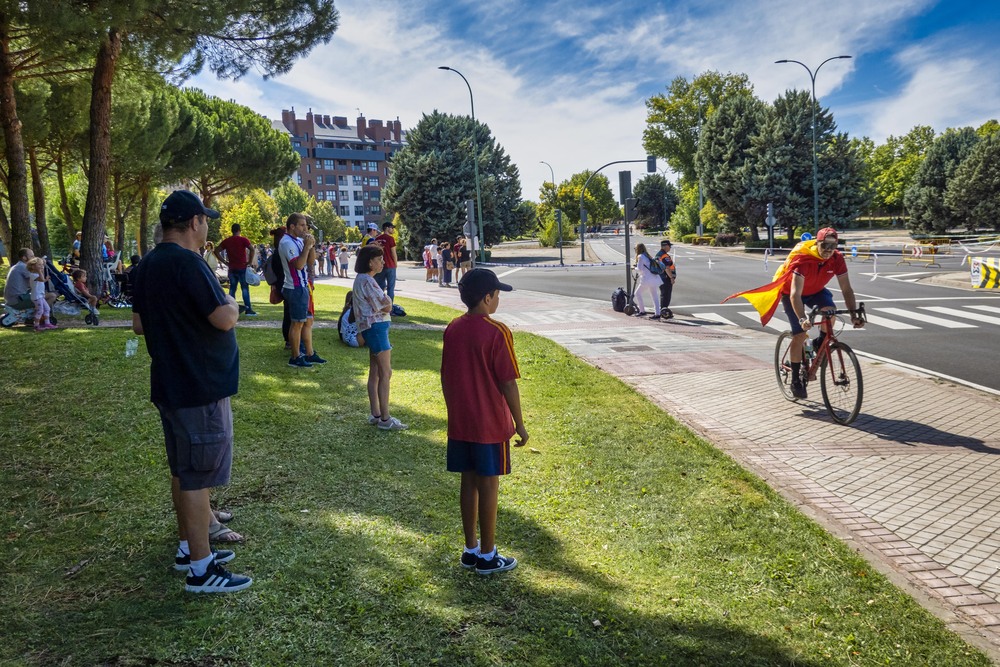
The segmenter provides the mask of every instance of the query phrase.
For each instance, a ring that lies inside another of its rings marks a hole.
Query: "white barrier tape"
[[[878,276],[877,268],[877,264],[878,254],[876,253],[871,253],[871,257],[873,258],[873,275],[870,281],[874,281]]]
[[[621,266],[625,263],[615,262],[606,262],[587,264],[576,263],[556,264],[536,264],[514,263],[488,262],[476,262],[476,266],[491,267],[508,267],[531,268],[588,268],[614,266]]]
[[[769,257],[774,253],[768,248],[764,250],[764,269],[766,273],[768,269]]]

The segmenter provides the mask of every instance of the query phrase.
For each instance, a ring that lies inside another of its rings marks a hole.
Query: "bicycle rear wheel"
[[[848,345],[838,342],[830,345],[828,355],[824,358],[821,367],[821,387],[824,403],[831,417],[837,422],[845,425],[853,422],[859,413],[863,397],[863,382],[859,363],[855,354]]]
[[[792,374],[790,362],[790,348],[793,335],[789,332],[784,332],[778,338],[775,350],[775,372],[778,385],[783,395],[787,400],[792,401],[796,400],[791,391]]]

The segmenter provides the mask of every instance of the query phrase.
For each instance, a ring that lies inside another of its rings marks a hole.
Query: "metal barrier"
[[[906,244],[903,248],[902,256],[896,265],[905,264],[910,265],[914,263],[921,263],[928,267],[936,267],[941,268],[941,266],[936,260],[936,255],[938,251],[938,247],[931,244]]]
[[[873,259],[871,249],[870,243],[866,243],[864,244],[856,244],[851,246],[849,253],[845,253],[847,258],[853,261],[868,261]]]

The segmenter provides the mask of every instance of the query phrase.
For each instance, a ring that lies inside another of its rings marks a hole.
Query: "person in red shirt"
[[[385,265],[382,271],[375,276],[376,283],[388,294],[390,299],[394,300],[397,267],[398,261],[396,248],[397,244],[394,236],[395,230],[393,222],[387,222],[382,224],[382,232],[373,241],[383,246]],[[392,314],[397,316],[405,313],[397,312],[398,308],[394,307]]]
[[[816,250],[818,257],[806,252],[795,256],[787,269],[793,276],[782,289],[782,304],[790,323],[793,339],[790,349],[790,360],[792,368],[791,391],[796,398],[807,398],[806,387],[801,383],[800,366],[803,355],[803,346],[808,336],[807,330],[811,327],[806,308],[819,307],[824,311],[835,310],[833,295],[825,286],[836,275],[847,307],[851,312],[852,323],[856,329],[864,326],[864,320],[856,313],[857,305],[854,293],[849,280],[847,266],[842,254],[837,249],[839,241],[837,231],[832,228],[823,228],[817,234]]]
[[[523,446],[529,437],[524,425],[517,382],[519,372],[510,330],[503,324],[489,317],[498,309],[500,291],[512,291],[512,286],[500,282],[494,273],[487,269],[477,268],[468,272],[458,284],[460,296],[469,311],[452,321],[445,330],[441,370],[442,387],[447,409],[448,438],[447,449],[447,471],[461,473],[460,506],[466,547],[461,557],[462,566],[483,575],[510,570],[517,566],[517,559],[499,555],[495,543],[499,477],[510,473],[510,438],[516,434],[515,448]]]
[[[246,278],[247,267],[254,264],[255,248],[247,238],[240,235],[241,227],[238,223],[231,226],[232,235],[220,242],[213,252],[217,260],[228,267],[229,290],[230,296],[235,296],[237,285],[240,284],[244,305],[239,311],[248,316],[256,316],[257,314],[251,307],[249,287]]]

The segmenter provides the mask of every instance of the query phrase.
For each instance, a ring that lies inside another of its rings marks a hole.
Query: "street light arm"
[[[453,68],[446,66],[439,66],[438,69],[454,72],[460,76],[466,84],[469,92],[470,99],[472,126],[473,156],[474,173],[477,205],[477,217],[479,225],[478,229],[479,241],[480,261],[485,263],[485,235],[483,223],[482,200],[481,194],[480,179],[478,167],[479,163],[479,152],[477,138],[477,128],[475,120],[474,99],[471,86],[465,76],[459,71]]]
[[[775,64],[779,64],[792,63],[798,64],[804,68],[808,72],[810,77],[813,82],[815,81],[815,76],[813,72],[806,64],[798,60],[786,59],[781,60],[775,61]]]

